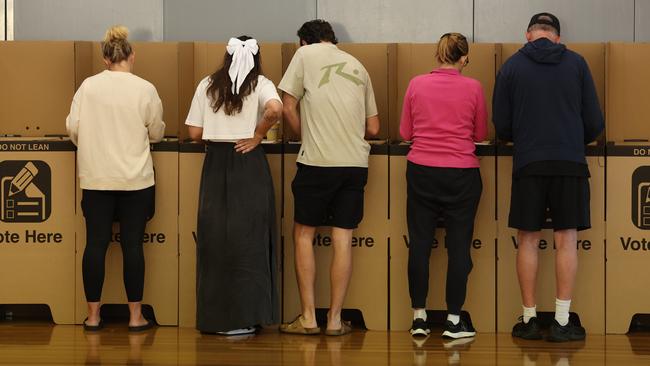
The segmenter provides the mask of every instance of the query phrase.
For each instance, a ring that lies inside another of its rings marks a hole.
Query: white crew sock
[[[452,324],[456,325],[459,323],[460,319],[460,315],[448,314],[447,316],[447,320],[451,322],[452,322]]]
[[[426,309],[414,309],[414,314],[413,319],[423,319],[425,322],[427,319]]]
[[[530,307],[523,306],[523,322],[527,324],[530,319],[537,316],[536,311],[536,306]]]
[[[556,306],[555,313],[555,320],[562,326],[567,326],[569,319],[569,313],[571,302],[571,300],[561,300],[556,298],[555,302]]]

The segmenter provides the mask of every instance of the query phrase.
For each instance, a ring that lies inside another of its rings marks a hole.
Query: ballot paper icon
[[[9,223],[42,222],[47,220],[51,213],[51,169],[45,162],[36,160],[28,161],[0,161],[0,187],[1,201],[0,220]]]

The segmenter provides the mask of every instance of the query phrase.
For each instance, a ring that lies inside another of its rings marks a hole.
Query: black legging
[[[446,300],[449,313],[459,315],[465,300],[468,275],[473,267],[470,252],[475,217],[482,189],[480,173],[477,168],[462,169],[458,168],[439,168],[423,166],[408,162],[407,169],[407,219],[409,235],[409,256],[408,267],[409,289],[413,308],[425,308],[429,279],[429,260],[435,236],[436,225],[439,217],[444,217],[446,232],[445,242],[447,247],[448,265],[446,283]]]
[[[86,223],[86,246],[83,257],[82,267],[85,295],[88,302],[100,302],[105,272],[105,257],[111,238],[113,221],[117,215],[120,225],[120,241],[123,257],[123,276],[128,302],[140,302],[143,296],[145,267],[143,247],[143,240],[146,223],[153,215],[155,199],[155,190],[153,186],[142,190],[132,191],[113,191],[83,190],[82,207]]]

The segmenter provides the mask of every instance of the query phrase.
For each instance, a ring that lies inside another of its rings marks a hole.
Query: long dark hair
[[[222,106],[226,115],[234,115],[241,112],[243,105],[243,99],[254,91],[257,85],[259,75],[262,75],[260,56],[261,51],[254,55],[254,67],[247,76],[242,85],[238,94],[232,94],[232,82],[229,75],[229,71],[232,61],[232,56],[227,51],[224,55],[223,65],[210,76],[207,94],[211,101],[211,106],[215,114]],[[246,36],[241,36],[237,39],[245,41],[253,38]]]

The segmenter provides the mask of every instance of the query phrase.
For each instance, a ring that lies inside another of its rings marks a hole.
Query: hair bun
[[[124,26],[120,25],[116,25],[109,28],[106,32],[104,42],[109,43],[120,41],[126,41],[129,34],[129,29]]]

